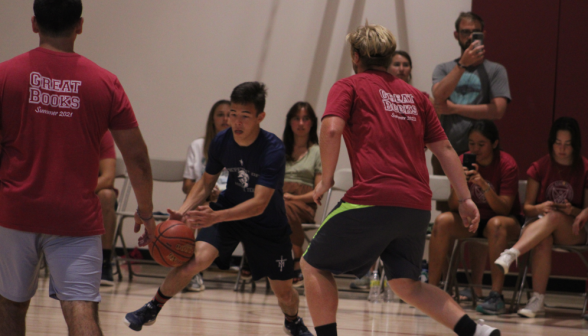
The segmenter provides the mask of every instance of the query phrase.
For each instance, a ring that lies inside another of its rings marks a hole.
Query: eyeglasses
[[[460,30],[459,33],[462,37],[469,37],[472,33],[477,32],[482,32],[482,30],[480,29],[468,30],[470,29],[462,29],[464,30]]]

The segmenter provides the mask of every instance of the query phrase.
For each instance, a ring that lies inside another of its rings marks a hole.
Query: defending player
[[[387,29],[381,26],[366,24],[347,36],[351,49],[352,62],[356,75],[341,80],[334,84],[329,94],[321,128],[320,148],[323,167],[323,179],[315,189],[315,201],[320,202],[320,198],[334,183],[333,178],[339,154],[341,134],[345,138],[353,173],[353,185],[323,223],[304,256],[302,263],[308,305],[318,336],[336,336],[337,289],[332,273],[350,272],[362,277],[379,256],[383,260],[390,287],[402,299],[463,336],[480,335],[500,335],[498,330],[485,325],[477,325],[449,295],[438,288],[419,281],[421,262],[430,215],[432,195],[429,186],[424,149],[425,145],[438,157],[460,200],[459,212],[466,226],[475,232],[479,221],[479,213],[470,196],[459,159],[446,137],[431,104],[425,95],[408,84],[386,72],[396,47],[395,39]]]
[[[24,335],[26,312],[38,286],[39,265],[44,254],[50,273],[49,296],[59,300],[70,335],[101,335],[98,319],[98,308],[102,258],[100,235],[104,233],[100,204],[95,192],[99,170],[100,140],[109,128],[124,158],[143,221],[136,215],[136,230],[145,221],[150,233],[156,227],[152,217],[152,177],[147,150],[129,101],[118,79],[112,74],[74,51],[74,43],[83,26],[81,0],[34,0],[33,31],[39,34],[39,47],[0,64],[0,130],[2,137],[0,174],[0,335]],[[141,239],[142,245],[150,240],[146,233]]]
[[[232,253],[241,241],[246,251],[254,280],[267,276],[285,317],[284,330],[288,335],[312,335],[298,316],[299,297],[292,285],[293,271],[292,247],[289,236],[291,232],[286,215],[282,189],[285,172],[285,149],[283,143],[273,134],[261,129],[260,124],[266,115],[264,111],[266,91],[265,86],[258,82],[247,82],[239,85],[232,91],[229,117],[231,128],[220,132],[210,145],[205,173],[195,185],[178,211],[168,210],[172,219],[183,220],[189,227],[199,230],[195,247],[195,257],[180,267],[174,269],[169,273],[153,299],[140,309],[126,315],[125,320],[131,329],[138,331],[144,326],[152,325],[163,305],[189,283],[193,276],[210,266],[214,260],[221,269],[228,269]],[[227,188],[219,197],[218,202],[192,209],[203,202],[210,194],[223,168],[227,169],[229,173]]]

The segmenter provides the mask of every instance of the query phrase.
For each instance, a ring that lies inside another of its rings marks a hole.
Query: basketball
[[[155,241],[149,244],[149,251],[154,260],[161,265],[167,267],[176,267],[180,266],[189,260],[194,254],[195,242],[194,231],[186,226],[183,222],[175,220],[168,220],[156,226]]]

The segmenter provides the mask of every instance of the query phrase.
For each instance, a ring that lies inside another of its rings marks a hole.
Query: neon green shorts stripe
[[[342,202],[341,205],[331,212],[325,219],[321,224],[317,231],[313,237],[314,239],[320,230],[324,225],[327,222],[334,216],[349,210],[354,210],[366,208],[370,207],[374,207],[371,205],[360,205],[344,202]],[[310,246],[310,242],[309,244],[306,251],[304,252],[303,257],[306,253],[306,252]]]

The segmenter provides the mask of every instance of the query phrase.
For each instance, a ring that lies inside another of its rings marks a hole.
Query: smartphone
[[[476,155],[471,153],[467,153],[463,155],[463,166],[465,167],[469,170],[475,170],[473,164],[476,163]]]
[[[477,40],[481,41],[479,45],[484,45],[484,34],[481,32],[475,32],[473,33],[472,34],[472,43]]]

